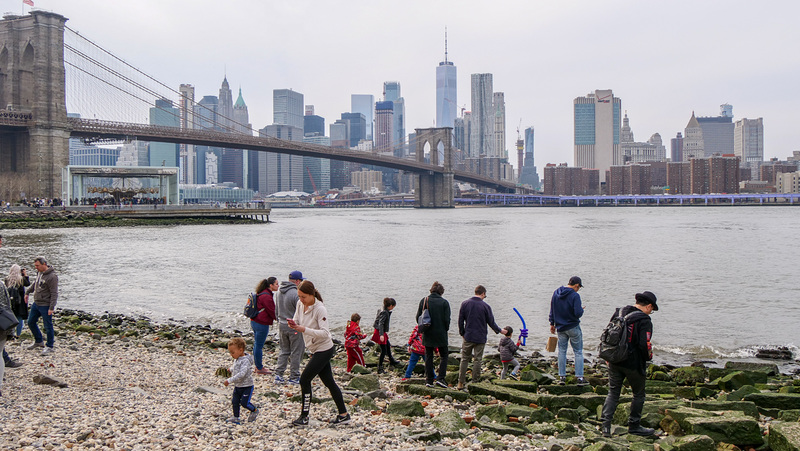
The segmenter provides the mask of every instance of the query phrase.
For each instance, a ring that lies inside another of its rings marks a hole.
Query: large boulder
[[[745,396],[754,393],[760,393],[760,391],[751,385],[745,385],[725,395],[720,396],[719,400],[734,401],[739,401],[743,400]]]
[[[470,398],[470,394],[466,392],[448,389],[436,388],[431,388],[424,385],[414,384],[411,384],[403,386],[406,393],[421,396],[429,396],[437,398],[445,398],[449,397],[463,402]],[[398,385],[399,388],[402,385]]]
[[[347,386],[348,389],[362,391],[360,392],[366,393],[380,388],[380,384],[377,375],[359,375],[351,379]]]
[[[663,447],[660,449],[668,449],[671,451],[716,451],[717,448],[713,439],[704,435],[687,435],[689,436],[682,437],[676,440],[669,448]]]
[[[777,364],[760,363],[752,362],[740,362],[728,361],[725,365],[725,369],[742,370],[761,372],[771,376],[775,376],[780,374]]]
[[[468,385],[469,394],[474,395],[490,395],[497,399],[523,405],[530,405],[531,403],[539,405],[541,402],[542,395],[535,394],[512,388],[504,387],[485,382],[480,382]]]
[[[572,385],[543,385],[538,388],[549,394],[556,395],[579,395],[585,393],[593,393],[593,388],[588,385],[584,386]]]
[[[769,446],[772,451],[800,451],[800,423],[773,422],[769,426],[769,432],[768,436]]]
[[[524,391],[533,393],[537,393],[539,385],[535,382],[522,381],[518,381],[509,379],[494,379],[492,383],[499,386],[511,388]]]
[[[730,415],[724,415],[716,417],[691,417],[686,419],[687,427],[686,432],[693,434],[697,434],[706,435],[710,437],[716,442],[732,443],[738,446],[743,446],[747,445],[760,446],[763,442],[761,431],[758,422],[752,418]]]
[[[679,385],[689,386],[693,386],[699,383],[704,383],[708,375],[708,369],[701,367],[680,367],[673,370],[670,374],[674,382]]]
[[[758,409],[755,404],[749,401],[717,401],[710,400],[706,401],[693,401],[689,403],[689,406],[697,409],[712,411],[739,411],[755,419],[759,419],[759,414]]]
[[[410,399],[405,399],[401,400],[397,400],[390,403],[387,408],[386,413],[393,414],[405,417],[420,416],[425,416],[424,408],[419,401]]]
[[[502,436],[508,434],[517,436],[529,434],[530,432],[525,426],[519,423],[505,423],[483,422],[476,420],[469,425],[479,428],[484,431],[489,431],[494,432]]]
[[[729,390],[736,390],[744,386],[753,385],[754,381],[743,371],[735,371],[735,372],[728,374],[720,379],[719,386],[720,389]]]
[[[647,418],[647,422],[642,423],[647,427],[658,427],[664,413],[665,409],[676,408],[685,404],[681,401],[675,400],[667,400],[663,401],[646,401],[643,406],[642,415],[643,420]],[[628,418],[630,414],[631,406],[630,402],[618,404],[612,420],[612,424],[628,425]],[[647,417],[648,414],[655,414],[655,415]]]
[[[545,408],[536,408],[528,417],[528,423],[534,423],[538,422],[541,423],[550,423],[555,419],[555,415],[551,412]]]

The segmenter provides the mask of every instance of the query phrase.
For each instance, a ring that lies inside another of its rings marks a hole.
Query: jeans
[[[250,386],[248,387],[235,387],[233,392],[232,399],[233,416],[238,418],[240,414],[240,406],[255,412],[256,408],[251,402],[251,398],[254,390],[254,386]]]
[[[286,369],[287,363],[291,359],[290,373],[289,375],[290,379],[299,379],[300,375],[300,363],[305,349],[303,335],[287,326],[289,325],[279,324],[279,334],[280,352],[277,359],[277,366],[275,374],[282,377]]]
[[[256,368],[260,370],[263,369],[263,348],[269,333],[269,326],[261,324],[251,320],[251,327],[254,333],[253,355]]]
[[[566,376],[566,357],[568,342],[574,351],[575,367],[575,373],[576,377],[584,377],[584,360],[583,353],[582,332],[579,325],[566,331],[558,331],[558,372],[559,376]]]
[[[16,328],[16,334],[14,334],[18,337],[20,336],[23,329],[24,323],[26,322],[27,318],[26,318],[18,316],[16,317],[19,322],[18,326]]]
[[[466,381],[466,375],[470,362],[474,358],[472,366],[472,382],[479,382],[481,366],[485,345],[485,343],[475,343],[464,340],[462,344],[460,368],[459,369],[459,384],[464,385]]]
[[[40,343],[44,340],[42,334],[37,324],[38,318],[42,318],[47,338],[46,346],[53,349],[54,343],[54,332],[52,320],[52,315],[48,315],[49,306],[40,306],[35,304],[31,304],[28,320],[28,325],[32,333],[36,343]]]
[[[416,352],[411,352],[410,354],[408,366],[405,373],[404,378],[411,378],[413,370],[416,366],[416,365],[420,358],[425,362],[426,360],[425,355],[414,353]]]
[[[513,365],[513,368],[510,373],[512,376],[516,376],[520,368],[520,363],[515,359],[506,362],[502,362],[503,367],[501,373],[500,379],[505,379],[508,372],[508,368]]]
[[[346,407],[343,398],[342,393],[335,381],[330,363],[331,359],[335,353],[335,346],[325,351],[319,351],[314,353],[309,360],[300,377],[300,383],[302,395],[302,411],[301,416],[307,417],[310,411],[310,405],[312,394],[312,388],[311,381],[317,375],[323,383],[328,389],[337,407],[339,415],[347,413]]]
[[[425,362],[426,378],[426,382],[431,385],[435,379],[444,382],[447,370],[448,352],[448,346],[438,347],[440,348],[426,346]],[[440,359],[438,375],[434,372],[434,363],[433,361],[435,349],[439,349]]]
[[[639,425],[645,400],[645,376],[639,369],[630,369],[616,365],[608,364],[609,378],[609,391],[602,409],[602,421],[604,426],[606,425],[610,426],[619,401],[622,386],[625,378],[627,378],[633,393],[633,398],[628,423],[629,427],[635,427]]]

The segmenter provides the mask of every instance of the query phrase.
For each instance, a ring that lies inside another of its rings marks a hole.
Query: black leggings
[[[391,344],[390,344],[387,335],[385,344],[379,344],[381,351],[379,358],[379,366],[383,367],[384,356],[388,356],[389,363],[394,365],[395,360],[391,353]]]
[[[315,352],[308,361],[300,376],[300,383],[302,394],[302,416],[308,416],[310,409],[310,405],[312,394],[312,387],[311,382],[314,377],[318,375],[323,384],[328,388],[340,414],[345,414],[347,411],[341,391],[334,379],[330,362],[335,352],[335,348],[333,347],[327,350]]]

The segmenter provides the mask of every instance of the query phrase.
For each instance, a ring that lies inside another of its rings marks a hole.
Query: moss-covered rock
[[[704,383],[708,375],[708,369],[700,367],[681,367],[675,369],[670,373],[674,382],[679,385],[686,386],[693,386],[699,383]]]
[[[470,393],[455,390],[439,388],[432,388],[417,384],[404,385],[405,392],[411,394],[421,396],[429,396],[439,398],[443,398],[450,397],[459,401],[465,401],[471,397]]]
[[[730,443],[740,446],[750,445],[759,446],[763,443],[761,432],[758,422],[751,418],[729,415],[723,415],[715,417],[691,417],[686,419],[688,433],[706,435],[710,437],[716,442],[723,442]]]
[[[511,388],[528,392],[533,393],[537,393],[539,387],[538,383],[534,382],[523,381],[519,381],[508,379],[493,379],[492,383],[499,386]]]
[[[755,403],[759,409],[768,409],[787,410],[800,409],[800,394],[763,393],[752,393],[744,397],[744,400]]]
[[[349,389],[358,390],[364,393],[379,389],[380,385],[378,377],[375,375],[358,375],[352,378],[346,387]]]
[[[559,432],[555,425],[551,423],[547,422],[534,422],[526,425],[530,432],[534,434],[540,434],[546,436],[551,436]]]
[[[593,393],[593,387],[586,385],[587,386],[569,385],[543,385],[538,388],[549,394],[556,395],[579,395],[585,393]]]
[[[800,451],[800,423],[774,422],[768,426],[768,436],[769,446],[772,451]]]
[[[726,375],[719,380],[719,388],[725,390],[736,390],[744,386],[750,385],[751,386],[755,383],[745,372],[741,371],[736,371]]]
[[[725,369],[741,370],[761,372],[765,374],[774,376],[780,374],[777,364],[749,362],[740,362],[728,361],[725,365]]]
[[[528,417],[528,423],[550,423],[555,419],[555,415],[551,412],[545,408],[536,408]]]
[[[504,435],[508,434],[518,436],[530,433],[530,431],[523,425],[519,423],[504,423],[484,422],[476,420],[471,423],[471,425],[479,428],[484,431],[490,431],[500,435]]]
[[[368,411],[374,411],[379,409],[377,405],[371,397],[367,396],[363,396],[358,399],[356,405],[360,409]]]
[[[493,421],[501,422],[502,423],[507,422],[507,416],[505,407],[503,405],[495,404],[496,405],[480,406],[475,410],[475,416],[478,420],[485,416],[489,418]]]
[[[702,401],[693,401],[689,403],[689,406],[697,409],[712,411],[739,411],[755,419],[759,419],[759,413],[755,404],[749,401],[722,401],[704,400]]]
[[[580,423],[582,419],[581,413],[576,409],[566,408],[562,408],[557,411],[556,417],[561,421],[564,421],[576,424]]]
[[[511,388],[500,386],[485,382],[481,382],[468,385],[468,390],[471,395],[489,395],[501,400],[507,401],[521,405],[540,404],[542,396],[537,394],[527,392]]]
[[[539,409],[527,406],[523,406],[516,404],[511,403],[506,405],[505,408],[507,416],[520,418],[521,417],[529,418],[536,413]]]
[[[438,430],[445,434],[456,432],[467,429],[469,427],[463,418],[459,415],[457,411],[450,409],[448,409],[432,419],[431,422]]]
[[[678,439],[669,447],[661,447],[662,450],[677,451],[716,451],[716,446],[714,440],[708,436],[700,435],[688,435]]]
[[[761,391],[750,385],[745,385],[725,395],[720,395],[719,400],[722,401],[739,401],[743,400],[745,396],[754,393],[758,393]]]
[[[610,441],[600,441],[583,448],[584,451],[625,451],[629,449],[628,446],[617,443]]]
[[[405,417],[420,416],[425,416],[425,412],[423,406],[419,401],[410,399],[403,399],[401,400],[392,401],[387,407],[387,413]]]
[[[800,421],[800,410],[793,409],[791,410],[785,410],[780,412],[778,416],[778,420],[789,422],[796,422]]]

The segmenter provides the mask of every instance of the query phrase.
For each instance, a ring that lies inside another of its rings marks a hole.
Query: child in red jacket
[[[419,333],[418,326],[415,326],[408,340],[408,350],[410,354],[409,363],[403,378],[401,379],[404,381],[412,377],[412,372],[419,359],[425,360],[425,347],[422,342],[422,334]]]
[[[358,313],[353,313],[344,333],[345,341],[345,347],[347,354],[347,372],[350,372],[355,364],[360,364],[361,366],[365,366],[364,358],[362,349],[360,347],[360,340],[366,338],[366,335],[362,333],[359,323],[361,318]]]

